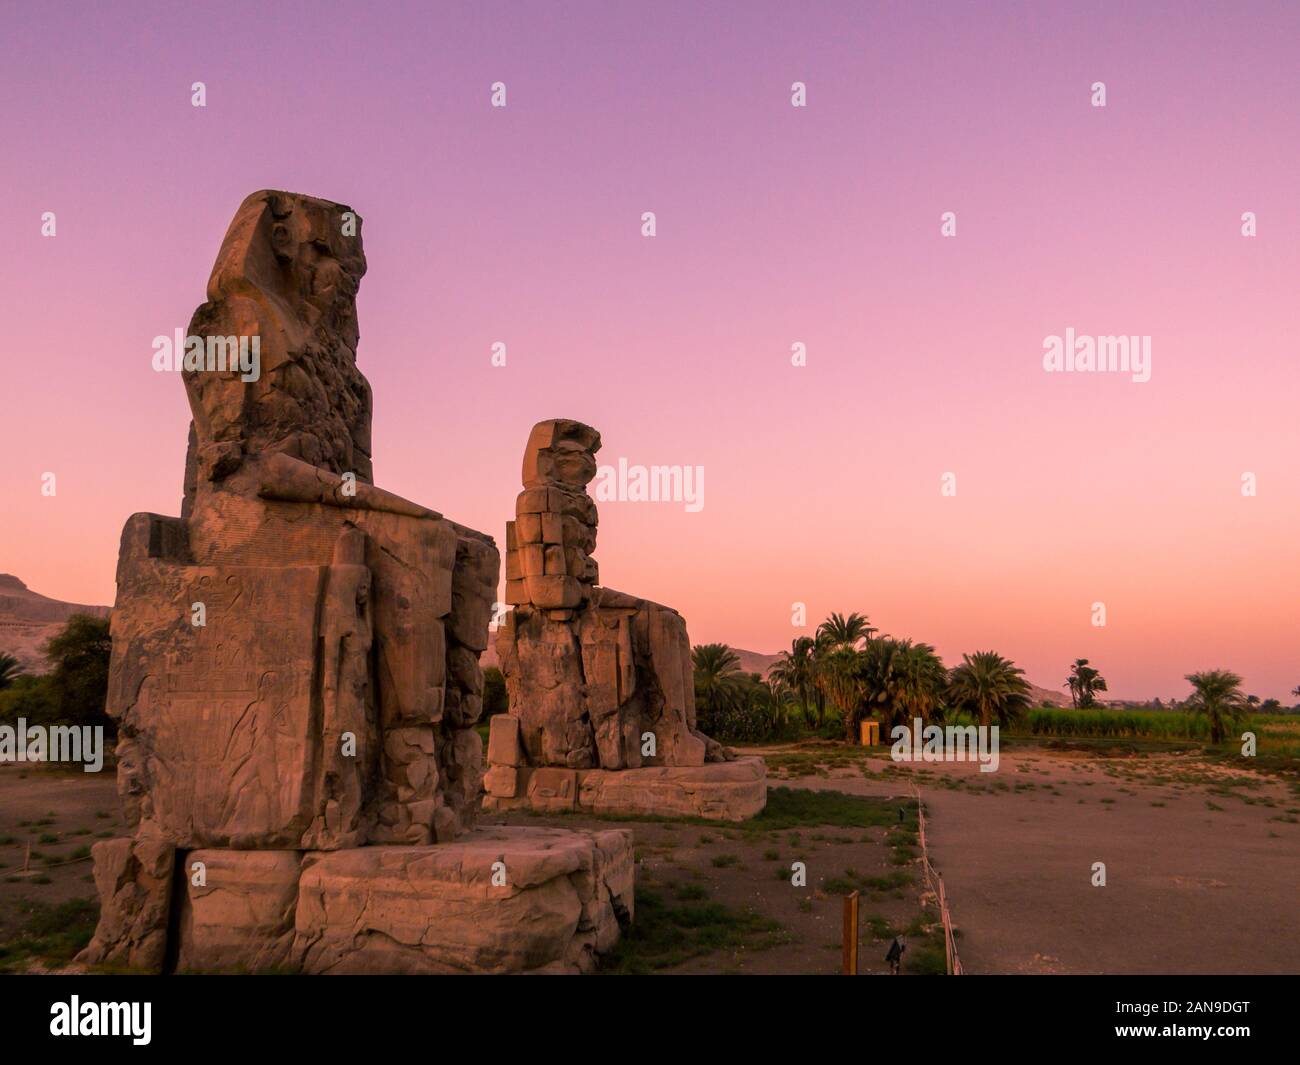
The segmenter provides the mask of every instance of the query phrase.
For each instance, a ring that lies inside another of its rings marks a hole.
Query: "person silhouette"
[[[901,959],[906,947],[899,938],[895,937],[887,954],[885,960],[889,963],[891,975],[900,975]]]

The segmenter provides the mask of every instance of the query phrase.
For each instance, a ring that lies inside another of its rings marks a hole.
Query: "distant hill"
[[[1042,688],[1030,683],[1031,693],[1031,702],[1035,705],[1046,705],[1062,707],[1067,705],[1069,701],[1063,693]]]
[[[78,612],[100,617],[109,617],[110,607],[67,603],[46,597],[30,590],[21,579],[9,574],[0,574],[0,650],[16,657],[25,673],[42,673],[48,671],[49,665],[41,652],[42,646],[61,630],[70,616]]]
[[[760,677],[766,679],[767,674],[780,660],[781,656],[777,654],[764,654],[734,647],[730,648],[740,660],[740,668],[742,672],[749,674],[757,673]]]

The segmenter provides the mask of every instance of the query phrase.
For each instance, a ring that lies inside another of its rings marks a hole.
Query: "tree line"
[[[704,644],[693,648],[697,718],[702,731],[735,741],[773,739],[808,731],[826,735],[836,730],[850,743],[857,741],[861,722],[874,719],[886,738],[893,727],[920,719],[927,724],[964,717],[980,725],[1012,726],[1022,720],[1032,701],[1031,687],[1016,663],[991,650],[963,654],[962,661],[949,669],[930,644],[881,634],[863,614],[855,612],[845,615],[833,612],[811,635],[796,638],[765,677],[742,672],[738,655],[724,643]],[[1186,674],[1193,691],[1180,705],[1188,711],[1206,714],[1214,744],[1252,708],[1268,709],[1243,693],[1241,676],[1225,669]],[[1106,681],[1087,659],[1077,658],[1066,681],[1075,708],[1097,707],[1097,693],[1107,691]]]

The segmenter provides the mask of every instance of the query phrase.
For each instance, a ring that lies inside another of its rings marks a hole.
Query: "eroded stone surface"
[[[307,855],[304,861],[296,917],[295,955],[303,973],[425,973],[588,972],[599,955],[609,950],[632,915],[633,855],[630,831],[575,832],[549,829],[483,827],[455,843],[426,847],[370,847]]]
[[[156,973],[162,971],[166,957],[175,851],[170,844],[154,839],[117,838],[98,842],[91,848],[95,881],[101,904],[98,926],[90,944],[77,956],[77,961]]]
[[[731,821],[747,820],[762,811],[766,802],[766,771],[762,758],[744,757],[727,762],[691,767],[671,766],[624,769],[615,771],[493,766],[485,779],[484,810],[500,811],[527,809],[539,812],[585,812],[613,816],[679,816]],[[509,772],[509,778],[497,776]]]
[[[182,972],[220,972],[253,973],[291,970],[294,922],[303,855],[296,851],[255,851],[220,849],[201,849],[187,853],[180,874],[186,878],[179,923],[180,939],[177,969]]]

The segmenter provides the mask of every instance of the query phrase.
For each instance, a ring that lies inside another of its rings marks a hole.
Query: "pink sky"
[[[1300,447],[1297,285],[1300,275],[1300,9],[1293,5],[817,4],[455,4],[98,5],[48,3],[7,10],[0,51],[0,122],[9,253],[0,261],[8,349],[0,440],[0,569],[59,599],[111,603],[118,533],[130,512],[178,513],[188,411],[180,379],[150,369],[151,339],[189,322],[231,214],[249,191],[279,187],[349,203],[363,215],[369,271],[362,287],[360,365],[374,386],[376,483],[501,538],[514,504],[527,429],[542,417],[578,417],[602,430],[605,462],[702,464],[706,505],[604,503],[597,556],[606,584],[676,606],[694,639],[775,652],[832,610],[862,610],[883,630],[932,642],[949,662],[989,647],[1017,660],[1036,683],[1057,688],[1078,655],[1099,664],[1115,697],[1183,696],[1189,671],[1233,667],[1259,696],[1284,698],[1300,680]],[[1065,332],[1151,335],[1153,379],[1043,372],[1042,338]],[[507,83],[508,107],[489,107],[491,82]],[[940,237],[941,212],[957,212],[958,237]],[[794,80],[807,82],[808,108],[789,105]],[[41,237],[41,212],[57,212],[57,238]],[[640,236],[641,212],[657,212],[658,236]],[[1257,213],[1259,236],[1240,236],[1242,211]],[[1106,82],[1108,107],[1089,106],[1092,82]],[[207,108],[190,106],[190,84],[206,82]],[[793,342],[808,344],[808,366],[789,365]],[[495,340],[508,344],[508,366],[489,365]],[[791,626],[794,602],[806,602],[810,626]],[[957,474],[957,496],[940,496],[940,475]],[[57,474],[57,497],[41,497],[43,472]],[[1091,625],[1092,602],[1106,603],[1108,626]],[[1258,496],[1240,494],[1245,471],[1257,474]]]

